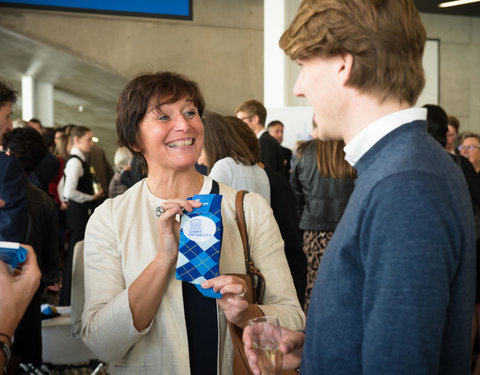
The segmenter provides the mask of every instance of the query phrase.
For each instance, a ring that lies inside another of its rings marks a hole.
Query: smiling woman
[[[293,329],[302,329],[304,321],[283,249],[283,242],[271,210],[265,200],[255,193],[246,194],[244,201],[244,209],[251,246],[252,260],[262,272],[267,283],[264,298],[259,305],[250,304],[244,299],[245,281],[231,274],[246,273],[243,247],[235,219],[235,202],[236,190],[197,173],[194,166],[203,147],[204,131],[201,119],[205,105],[202,94],[195,82],[179,74],[165,72],[138,76],[125,87],[120,96],[117,111],[117,131],[121,142],[146,164],[148,175],[120,196],[106,201],[96,210],[88,224],[85,237],[85,309],[82,319],[82,338],[99,357],[110,362],[109,372],[113,374],[147,373],[158,374],[232,374],[233,350],[227,324],[227,320],[243,329],[250,319],[260,315],[277,315],[282,323]],[[220,194],[223,229],[219,264],[220,276],[204,281],[202,288],[211,288],[223,297],[216,299],[206,297],[193,285],[174,278],[179,248],[180,224],[176,218],[202,205],[198,202],[187,198],[197,194]]]

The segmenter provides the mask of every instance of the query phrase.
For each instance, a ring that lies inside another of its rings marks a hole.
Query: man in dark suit
[[[284,129],[284,125],[280,120],[275,120],[268,123],[267,129],[268,133],[277,140],[280,145],[282,144],[283,140]],[[284,168],[284,174],[289,181],[291,166],[290,168],[290,163],[292,155],[292,151],[288,148],[281,146],[283,158]]]
[[[255,133],[260,143],[260,160],[263,164],[285,176],[285,167],[283,161],[283,153],[280,145],[277,140],[268,133],[265,128],[266,114],[266,110],[262,103],[256,100],[248,100],[237,107],[235,111],[237,117],[246,123]]]
[[[24,172],[20,162],[16,159],[9,156],[2,150],[0,153],[0,197],[3,206],[0,210],[0,241],[7,241],[22,242],[25,234],[26,222],[27,215],[26,211],[25,184]],[[11,107],[17,98],[17,93],[6,83],[0,81],[0,145],[4,133],[12,129],[12,123],[10,118],[13,112]]]

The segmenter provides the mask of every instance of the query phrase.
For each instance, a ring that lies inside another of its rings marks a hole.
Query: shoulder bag
[[[264,277],[258,268],[256,268],[250,254],[246,225],[243,208],[243,197],[247,192],[244,190],[237,192],[236,199],[236,217],[237,223],[241,237],[244,251],[245,258],[246,274],[231,274],[243,279],[246,283],[246,289],[245,300],[250,304],[258,304],[262,300],[265,288],[265,281]],[[243,329],[230,322],[228,322],[234,349],[233,370],[233,375],[253,375],[248,364],[248,360],[245,353],[242,339]],[[283,375],[292,374],[297,374],[294,370],[281,371]]]

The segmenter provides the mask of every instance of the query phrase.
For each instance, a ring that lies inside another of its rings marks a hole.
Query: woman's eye
[[[169,116],[165,115],[160,115],[162,116],[158,116],[157,119],[158,120],[164,122],[169,120]]]
[[[195,116],[197,112],[195,111],[197,110],[190,110],[185,113],[185,117],[186,117],[190,118]]]

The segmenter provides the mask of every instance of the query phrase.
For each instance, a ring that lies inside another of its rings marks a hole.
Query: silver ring
[[[164,212],[164,210],[163,205],[159,205],[161,206],[156,206],[155,210],[155,214],[157,218],[161,216]]]
[[[243,292],[242,293],[237,295],[237,297],[240,297],[241,298],[245,296],[246,294],[246,288],[243,288]]]

